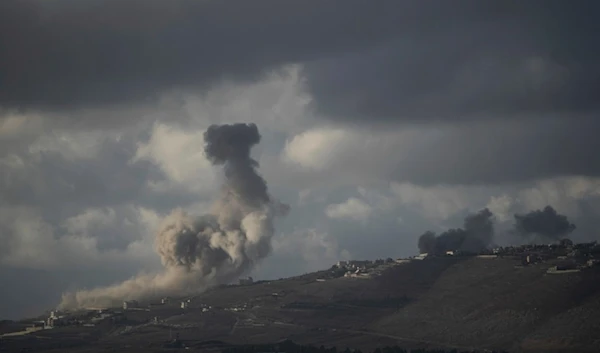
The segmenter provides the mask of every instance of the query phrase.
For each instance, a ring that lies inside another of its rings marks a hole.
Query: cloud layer
[[[252,271],[256,277],[284,276],[321,268],[339,259],[410,256],[417,252],[417,237],[429,229],[439,234],[450,228],[464,227],[464,218],[487,207],[494,215],[494,241],[502,245],[525,240],[512,232],[515,215],[550,206],[578,227],[569,235],[575,240],[591,240],[598,235],[600,206],[599,107],[596,93],[599,83],[598,2],[583,0],[571,5],[563,1],[385,0],[372,3],[356,0],[318,2],[263,0],[252,1],[134,0],[0,1],[0,242],[0,280],[11,288],[0,296],[0,317],[30,315],[27,302],[14,301],[44,290],[47,295],[39,309],[55,305],[63,291],[105,286],[162,269],[160,259],[152,249],[161,220],[180,206],[193,215],[210,213],[220,175],[203,153],[204,132],[211,124],[256,123],[263,137],[249,157],[259,162],[270,191],[295,206],[270,239],[274,255]]]

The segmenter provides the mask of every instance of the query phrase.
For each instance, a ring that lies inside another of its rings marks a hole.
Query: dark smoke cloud
[[[469,215],[465,218],[463,228],[450,229],[437,236],[434,232],[428,231],[420,236],[418,242],[418,246],[421,253],[442,254],[448,251],[461,250],[459,251],[477,252],[487,248],[491,244],[494,234],[493,213],[486,208],[476,213]]]
[[[255,124],[234,124],[208,127],[204,135],[206,157],[215,165],[223,165],[225,170],[221,193],[210,214],[194,218],[179,208],[164,220],[156,236],[155,246],[165,268],[163,273],[140,275],[117,285],[65,294],[60,307],[70,308],[94,305],[114,305],[123,299],[146,299],[159,295],[182,295],[201,291],[210,285],[227,283],[251,269],[253,265],[268,255],[271,249],[271,239],[274,233],[273,218],[284,214],[288,207],[278,202],[271,202],[267,190],[266,183],[256,171],[257,163],[250,156],[250,149],[261,140]]]
[[[481,250],[487,248],[492,242],[494,235],[493,213],[489,209],[485,208],[484,209],[476,213],[467,216],[464,221],[464,229],[467,234],[466,238],[462,245],[463,249]]]
[[[204,138],[206,142],[205,152],[208,159],[215,165],[225,165],[225,176],[230,181],[227,185],[231,188],[229,191],[238,194],[240,199],[249,202],[267,203],[269,200],[266,183],[262,177],[255,172],[255,168],[258,167],[258,163],[254,160],[250,158],[250,148],[261,140],[256,124],[236,124],[234,125],[224,125],[218,126],[214,125],[208,128],[204,134]]]
[[[431,231],[427,231],[419,237],[418,242],[418,247],[420,251],[420,253],[432,253],[435,251],[436,243],[436,233]]]
[[[576,229],[575,224],[571,223],[565,215],[558,214],[554,208],[549,205],[542,210],[535,210],[523,215],[515,214],[515,229],[518,234],[524,237],[540,237],[544,240],[549,240],[554,241],[567,236]]]

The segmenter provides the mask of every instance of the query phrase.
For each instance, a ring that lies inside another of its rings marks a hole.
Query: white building
[[[340,261],[336,264],[338,268],[355,269],[365,269],[367,266],[372,264],[372,262],[368,260],[363,260],[365,261],[359,260],[350,260],[348,261]]]
[[[133,300],[129,301],[124,301],[123,304],[123,309],[125,310],[133,308],[137,308],[139,307],[139,303],[137,301]]]
[[[253,278],[251,277],[246,278],[248,279],[239,279],[239,284],[242,285],[248,285],[253,283]]]

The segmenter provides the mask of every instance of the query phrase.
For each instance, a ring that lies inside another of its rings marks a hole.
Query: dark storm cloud
[[[428,151],[408,157],[402,165],[387,163],[363,170],[385,170],[389,178],[423,184],[450,183],[505,183],[564,175],[600,175],[600,166],[593,152],[600,149],[598,110],[600,103],[594,92],[600,91],[600,55],[595,42],[599,29],[597,1],[583,0],[573,3],[557,0],[506,1],[384,0],[367,2],[360,0],[315,1],[297,0],[212,0],[205,1],[183,0],[53,0],[0,1],[0,107],[61,111],[50,116],[90,126],[94,120],[139,120],[142,113],[119,116],[73,113],[115,106],[143,105],[169,89],[202,90],[222,79],[253,81],[287,63],[303,63],[307,89],[312,93],[314,107],[328,119],[341,123],[389,124],[430,121],[449,121],[490,118],[526,122],[522,126],[498,127],[462,125],[459,132],[444,134]]]
[[[0,104],[9,107],[67,108],[142,102],[172,88],[203,88],[220,79],[253,80],[265,72],[293,62],[306,63],[307,83],[318,109],[334,118],[368,117],[383,120],[427,118],[434,119],[462,118],[485,115],[496,116],[559,113],[588,113],[597,109],[599,104],[593,93],[600,88],[599,52],[594,45],[599,28],[596,19],[600,5],[593,1],[582,0],[574,4],[562,1],[412,1],[382,0],[368,3],[360,0],[328,1],[227,0],[221,1],[163,0],[9,1],[0,3]]]
[[[597,133],[600,129],[600,119],[595,118],[583,119],[567,118],[545,119],[541,117],[520,122],[459,125],[445,130],[421,151],[411,154],[400,164],[391,168],[390,176],[397,180],[408,180],[419,184],[432,185],[441,183],[456,184],[506,184],[560,176],[584,175],[589,176],[600,176],[600,164],[595,151],[600,150],[600,141],[597,137]]]
[[[94,0],[84,1],[62,0],[51,1],[27,0],[23,1],[3,1],[0,5],[0,103],[10,107],[67,108],[83,106],[126,103],[150,99],[170,88],[201,88],[221,78],[247,80],[258,78],[266,70],[275,69],[285,63],[309,60],[326,54],[352,50],[372,45],[396,33],[398,28],[404,26],[399,19],[401,9],[412,7],[412,2],[401,4],[391,0],[370,4],[357,0],[322,2],[262,0],[253,1],[229,0],[221,1],[165,0]]]
[[[571,118],[599,112],[600,104],[595,93],[600,90],[600,51],[595,43],[600,29],[597,19],[600,14],[600,5],[594,1],[582,1],[575,3],[560,1],[486,1],[476,5],[462,1],[450,2],[459,11],[466,10],[466,14],[457,17],[452,11],[446,14],[447,21],[439,21],[429,12],[421,13],[418,20],[431,26],[428,30],[416,27],[400,31],[391,39],[379,44],[372,50],[334,56],[312,62],[305,69],[308,87],[315,97],[316,107],[330,117],[340,120],[360,120],[367,116],[372,118],[368,122],[425,121],[448,121],[490,118],[525,118],[533,116],[568,114]],[[435,5],[430,1],[423,1],[419,6],[425,7]]]
[[[35,206],[49,212],[60,212],[63,217],[66,209],[79,213],[82,203],[89,207],[99,207],[130,202],[134,199],[144,205],[172,206],[168,199],[163,200],[161,195],[152,195],[146,185],[146,181],[162,181],[166,178],[156,165],[143,161],[129,163],[135,153],[135,142],[124,140],[120,142],[106,141],[101,144],[98,154],[90,158],[79,158],[74,160],[56,151],[42,151],[34,153],[24,153],[18,157],[20,162],[17,167],[4,167],[0,169],[0,205],[5,204],[16,206]],[[183,191],[179,196],[186,197]],[[60,203],[60,207],[54,206]]]

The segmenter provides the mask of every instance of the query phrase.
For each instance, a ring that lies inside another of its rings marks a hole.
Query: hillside
[[[593,352],[600,344],[600,270],[597,266],[570,273],[550,274],[546,270],[556,262],[551,260],[522,267],[516,258],[485,258],[449,256],[389,265],[373,278],[331,278],[331,270],[280,280],[215,288],[193,298],[180,298],[148,309],[128,310],[120,314],[124,321],[105,320],[92,327],[63,327],[0,340],[0,351],[14,351],[26,347],[42,350],[60,350],[70,346],[73,351],[98,352],[127,347],[127,351],[162,351],[167,341],[175,335],[191,350],[207,350],[206,341],[225,342],[229,344],[263,343],[289,339],[299,343],[364,349],[396,344],[409,348],[442,348],[504,350],[516,352]],[[181,302],[189,299],[188,307],[181,309]]]
[[[600,297],[600,272],[594,268],[584,272],[552,275],[546,273],[549,264],[539,264],[526,267],[515,267],[515,261],[508,259],[482,259],[474,258],[449,267],[424,295],[398,312],[382,318],[370,326],[381,332],[406,335],[413,338],[496,349],[512,349],[542,347],[546,349],[553,347],[597,347],[600,342],[594,340],[598,319],[589,320],[593,315],[592,309],[599,315],[597,304]],[[576,315],[583,312],[592,316]],[[427,266],[426,261],[421,264]]]

